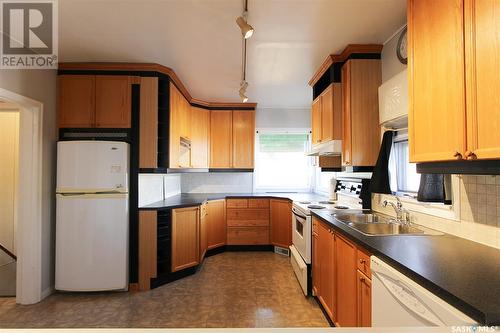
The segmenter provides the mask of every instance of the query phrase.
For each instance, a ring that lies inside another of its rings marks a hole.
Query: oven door
[[[306,263],[309,264],[311,263],[311,217],[303,215],[297,209],[293,207],[292,210],[293,215],[292,218],[292,242],[295,247]]]

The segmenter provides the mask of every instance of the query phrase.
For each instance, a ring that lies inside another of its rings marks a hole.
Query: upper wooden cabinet
[[[233,111],[232,121],[233,120],[232,126],[233,140],[232,148],[233,150],[233,168],[249,169],[254,168],[254,155],[255,121],[255,111],[244,110],[246,111]]]
[[[493,0],[445,0],[437,2],[429,0],[410,0],[408,4],[409,86],[410,107],[409,112],[409,129],[410,161],[415,162],[425,162],[448,161],[458,159],[500,159],[500,118],[498,114],[500,103],[497,96],[500,88],[500,78],[497,74],[500,70],[499,40],[500,28],[500,2]]]
[[[62,75],[58,77],[59,94],[58,98],[59,102],[59,128],[131,128],[131,90],[132,78],[129,76],[117,76],[99,75],[95,76],[83,75]]]
[[[200,207],[191,207],[187,208],[172,209],[172,264],[171,271],[175,272],[180,270],[198,265],[200,252],[199,251]]]
[[[233,155],[232,152],[232,146],[233,142],[232,137],[232,111],[216,111],[214,110],[210,112],[210,168],[231,168]]]
[[[58,124],[60,128],[90,128],[94,126],[95,120],[95,76],[91,75],[60,75],[58,78]]]
[[[95,82],[96,86],[95,119],[95,125],[99,128],[131,128],[131,77],[125,76],[104,76],[98,75]]]
[[[381,83],[381,64],[379,59],[350,59],[342,66],[342,84],[343,108],[342,120],[343,124],[342,147],[342,162],[345,166],[368,167],[374,166],[378,157],[380,142],[380,134],[378,100],[378,88]]]
[[[342,136],[342,85],[339,83],[332,83],[313,101],[312,108],[312,117],[311,121],[312,125],[312,143],[315,144],[326,142],[332,140],[341,140]]]
[[[189,103],[178,89],[173,83],[170,83],[170,126],[169,145],[170,149],[169,156],[169,164],[170,168],[191,168],[191,107]]]
[[[139,168],[157,168],[158,164],[158,78],[154,77],[142,77],[140,80],[140,110],[139,133]]]
[[[287,248],[292,245],[292,205],[289,200],[277,199],[269,199],[270,205],[270,225],[271,227],[270,232],[271,244],[282,247]]]
[[[209,152],[210,118],[210,111],[196,107],[192,107],[191,112],[191,167],[196,168],[209,168]]]
[[[210,114],[210,168],[228,169],[232,168],[247,169],[252,169],[254,165],[255,115],[255,110],[232,111],[212,110]]]

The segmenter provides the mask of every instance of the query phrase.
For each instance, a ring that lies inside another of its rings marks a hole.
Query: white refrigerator
[[[62,141],[57,143],[56,229],[55,289],[63,291],[89,291],[126,290],[128,285],[129,196],[128,192],[129,174],[129,144],[122,142],[100,141]]]

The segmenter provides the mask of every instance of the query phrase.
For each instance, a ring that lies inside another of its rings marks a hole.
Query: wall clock
[[[402,64],[407,64],[407,27],[405,27],[401,33],[399,37],[396,50],[397,56],[399,60]]]

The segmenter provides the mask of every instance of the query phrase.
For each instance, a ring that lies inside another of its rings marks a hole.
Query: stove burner
[[[311,201],[301,201],[298,203],[303,204],[311,204]]]
[[[335,204],[335,202],[330,200],[331,201],[319,201],[320,204]]]
[[[325,207],[320,205],[312,204],[313,205],[308,205],[307,208],[312,209],[324,209]]]
[[[346,206],[342,206],[338,205],[340,206],[334,206],[335,209],[348,209],[350,208]]]

